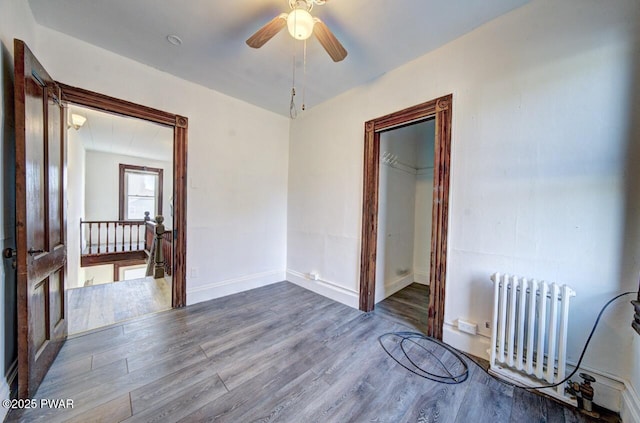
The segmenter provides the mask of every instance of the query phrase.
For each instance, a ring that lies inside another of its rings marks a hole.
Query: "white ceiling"
[[[288,0],[108,0],[28,0],[35,18],[38,23],[185,79],[278,113],[288,116],[289,98],[292,81],[292,52],[297,49],[298,81],[301,81],[301,42],[292,40],[285,29],[259,50],[248,48],[244,41],[264,24],[280,13],[289,11]],[[366,83],[403,64],[443,45],[485,23],[530,1],[524,0],[327,0],[325,5],[314,7],[311,13],[324,21],[350,53],[343,62],[334,63],[313,36],[308,43],[306,105],[310,108],[351,88]],[[170,34],[178,35],[184,42],[180,47],[167,43],[166,36]]]
[[[173,161],[173,128],[161,125],[144,120],[113,114],[74,105],[70,105],[68,114],[78,114],[87,118],[83,126],[77,130],[77,136],[87,151],[95,151],[165,161]]]

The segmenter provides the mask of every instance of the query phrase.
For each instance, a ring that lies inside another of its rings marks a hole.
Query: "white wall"
[[[67,131],[67,149],[68,153],[67,162],[67,286],[71,288],[83,286],[84,278],[81,274],[80,269],[80,258],[82,247],[80,237],[80,219],[86,220],[85,205],[85,173],[86,153],[83,145],[79,138],[76,130],[71,129]]]
[[[110,283],[114,281],[114,264],[104,264],[106,265],[89,266],[82,269],[83,280],[80,286],[84,286],[85,281],[90,281],[90,285],[96,285]]]
[[[382,157],[386,153],[391,154],[393,158],[391,163],[385,164],[385,160],[380,160],[378,226],[376,272],[376,282],[375,303],[380,301],[413,282],[414,235],[415,215],[416,183],[415,167],[416,167],[417,140],[411,137],[412,133],[406,131],[412,127],[408,127],[387,132],[380,136],[380,151]]]
[[[415,221],[415,234],[413,268],[415,281],[424,284],[429,284],[431,241],[432,209],[433,205],[433,178],[435,131],[435,120],[431,120],[420,124],[425,126],[421,133],[422,141],[417,144],[416,165],[418,169],[416,180]]]
[[[629,0],[607,2],[578,0],[568,1],[534,0],[529,4],[491,22],[449,44],[377,79],[303,113],[291,126],[289,183],[289,268],[292,274],[314,267],[330,277],[340,300],[352,305],[357,300],[361,224],[364,121],[453,92],[453,137],[445,340],[476,354],[485,354],[488,333],[483,323],[491,318],[492,286],[488,276],[498,270],[570,284],[579,292],[572,306],[568,359],[575,362],[598,309],[617,292],[637,289],[637,261],[634,278],[621,278],[620,259],[623,231],[623,187],[624,153],[629,142],[627,108],[630,102],[633,26],[637,18],[638,2]],[[629,323],[631,317],[629,303],[622,301],[607,314],[585,361],[588,366],[621,379],[628,377],[632,335]],[[452,326],[461,317],[480,323],[481,335],[467,338]],[[320,291],[315,282],[307,281],[307,285]]]
[[[189,117],[187,216],[187,300],[189,304],[285,279],[286,246],[288,139],[288,119],[170,75],[49,29],[38,27],[38,47],[35,52],[53,76],[62,82]]]
[[[13,128],[6,125],[13,122],[12,62],[13,37],[24,39],[54,78],[66,83],[189,117],[187,235],[187,302],[192,303],[284,279],[286,256],[287,180],[288,154],[288,119],[186,81],[35,24],[27,2],[12,0],[0,0],[0,37],[3,46],[2,55],[2,144],[13,145]],[[15,324],[6,307],[0,325],[0,359],[12,337],[4,328]],[[0,236],[7,243],[13,243],[14,223],[3,214],[3,231]],[[2,186],[6,187],[7,157],[3,148],[3,167]],[[3,210],[13,209],[3,197]],[[6,396],[7,390],[0,386],[0,393]],[[12,359],[4,357],[5,368]],[[10,306],[14,301],[2,298]]]
[[[119,164],[125,164],[150,167],[163,169],[163,214],[167,228],[173,228],[170,213],[170,198],[173,194],[173,162],[152,160],[144,158],[94,151],[86,151],[85,212],[84,220],[118,220],[119,210]],[[167,136],[172,137],[172,133],[168,132]]]
[[[625,156],[626,160],[625,172],[626,176],[625,193],[625,221],[624,230],[625,238],[622,250],[621,269],[621,280],[631,282],[630,290],[634,291],[640,288],[634,281],[640,280],[640,182],[640,129],[640,24],[636,29],[635,76],[635,83],[630,92],[632,102],[626,113],[630,118],[629,139],[633,141],[629,143]],[[640,422],[640,337],[636,333],[632,337],[632,346],[630,351],[627,355],[627,362],[629,367],[628,382],[628,388],[624,393],[621,414],[625,422],[630,421]],[[630,298],[628,296],[622,302],[624,306]]]
[[[15,202],[15,135],[13,105],[13,38],[19,38],[30,44],[35,39],[35,23],[26,2],[20,2],[9,0],[0,0],[0,71],[2,83],[0,87],[0,161],[2,168],[0,175],[0,184],[2,191],[0,213],[0,240],[2,240],[2,248],[8,247],[15,248],[15,221],[14,216]],[[0,375],[0,398],[4,399],[9,397],[9,387],[6,381],[11,375],[16,358],[17,347],[16,342],[16,310],[15,271],[11,267],[9,261],[5,260],[0,268],[0,280],[2,284],[0,291],[0,303],[4,309],[0,317],[0,364],[2,368]],[[0,411],[0,419],[4,419],[7,409],[3,407]]]

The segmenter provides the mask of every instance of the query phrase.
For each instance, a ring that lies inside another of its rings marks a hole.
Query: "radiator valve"
[[[596,381],[594,377],[586,373],[580,373],[579,376],[583,379],[583,383],[568,381],[569,392],[577,397],[578,405],[579,408],[584,410],[590,414],[593,413],[593,405],[594,389],[591,383]]]

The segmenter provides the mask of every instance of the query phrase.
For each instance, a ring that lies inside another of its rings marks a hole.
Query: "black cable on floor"
[[[464,382],[467,378],[469,373],[467,364],[456,349],[440,341],[416,332],[394,332],[381,335],[378,339],[381,346],[386,353],[395,361],[404,368],[417,375],[424,378],[441,383],[450,384],[456,384]],[[431,357],[438,361],[447,375],[436,374],[426,370],[414,362],[409,355],[405,346],[407,342],[412,343],[428,353]],[[433,343],[449,352],[458,360],[449,368],[430,350],[423,345],[414,340],[418,339]],[[388,350],[383,341],[387,337],[396,337],[401,338],[400,344],[400,348],[404,356],[409,362],[413,368],[403,363],[399,360]],[[460,364],[464,370],[459,374],[454,375],[450,369],[457,368],[456,364]]]
[[[507,385],[528,390],[533,390],[556,387],[568,381],[578,370],[582,362],[590,342],[604,312],[613,302],[622,297],[628,295],[638,295],[638,292],[626,292],[618,295],[609,300],[601,309],[597,317],[590,333],[585,343],[578,361],[573,371],[561,381],[554,384],[535,386],[525,386],[512,383],[499,378],[491,374],[466,353],[435,339],[420,333],[414,332],[391,332],[381,335],[378,339],[380,344],[384,350],[390,357],[404,368],[421,377],[441,383],[452,384],[462,383],[468,378],[468,367],[461,355],[466,357],[488,374],[495,379]],[[411,359],[403,344],[407,341],[411,342],[421,347],[437,360],[449,376],[438,375],[429,372],[418,365]],[[462,364],[464,371],[459,375],[453,375],[440,359],[436,357],[434,353],[415,341],[415,339],[431,342],[441,347],[449,352]],[[399,360],[386,348],[382,342],[384,337],[394,336],[401,338],[400,347],[405,358],[414,366],[415,370],[406,365]]]

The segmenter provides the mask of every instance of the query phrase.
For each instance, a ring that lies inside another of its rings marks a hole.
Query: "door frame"
[[[163,111],[116,98],[88,90],[57,82],[61,89],[63,101],[125,116],[137,118],[167,126],[172,127],[174,132],[173,147],[173,179],[174,183],[173,194],[174,214],[173,218],[174,232],[174,266],[172,278],[172,308],[186,307],[186,259],[187,223],[186,219],[187,205],[187,153],[188,131],[188,118],[183,116]]]
[[[430,286],[428,324],[425,334],[441,340],[443,330],[447,256],[449,192],[451,139],[452,113],[452,93],[451,94],[365,122],[364,147],[364,164],[362,230],[359,306],[362,311],[368,312],[374,309],[375,299],[378,218],[380,133],[392,129],[435,118],[435,146],[430,271]]]

